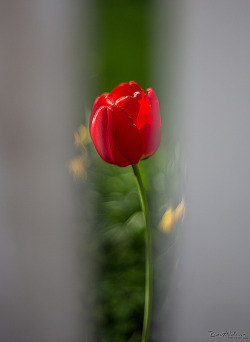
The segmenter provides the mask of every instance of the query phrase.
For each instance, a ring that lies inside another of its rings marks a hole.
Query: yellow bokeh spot
[[[87,143],[91,140],[90,139],[89,135],[88,130],[84,125],[80,125],[77,132],[74,132],[75,144],[76,147],[84,147],[86,143]]]
[[[163,231],[166,232],[170,232],[173,226],[174,226],[175,220],[174,210],[171,208],[167,210],[163,216],[162,219],[159,224],[159,228]]]
[[[75,180],[76,179],[80,179],[85,180],[87,175],[87,170],[86,170],[89,165],[88,158],[88,152],[87,147],[86,145],[91,141],[88,129],[85,125],[80,125],[77,131],[74,132],[75,146],[80,149],[81,152],[80,156],[76,157],[68,163],[69,172],[73,174]]]
[[[177,221],[182,220],[183,222],[184,218],[186,209],[185,203],[183,198],[182,200],[179,204],[175,210],[175,220]]]
[[[167,233],[171,232],[176,223],[184,220],[184,219],[186,208],[184,199],[182,199],[182,200],[176,208],[175,210],[171,207],[167,209],[162,218],[159,224],[159,229]]]
[[[70,173],[72,173],[75,179],[85,179],[86,175],[86,170],[84,164],[83,158],[79,157],[76,157],[76,158],[71,161],[70,161],[69,165],[69,169]]]

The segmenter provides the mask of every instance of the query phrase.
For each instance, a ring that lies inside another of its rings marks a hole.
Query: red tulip
[[[128,83],[123,83],[113,89],[110,94],[106,93],[103,94],[95,100],[90,118],[89,126],[90,134],[97,152],[105,162],[123,167],[137,163],[142,159],[146,159],[153,155],[159,147],[161,138],[161,122],[159,104],[156,94],[152,88],[147,89],[147,95],[138,84],[132,81]]]

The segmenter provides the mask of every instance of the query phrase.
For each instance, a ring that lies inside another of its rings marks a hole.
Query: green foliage
[[[93,149],[92,165],[89,170],[91,186],[94,190],[94,218],[92,224],[93,233],[92,252],[95,262],[98,266],[98,275],[91,291],[91,297],[94,322],[99,328],[100,334],[99,338],[93,341],[111,342],[140,341],[142,327],[144,303],[145,261],[145,244],[144,240],[145,228],[145,223],[141,207],[136,181],[131,167],[121,168],[107,164],[101,160]],[[157,223],[161,217],[162,213],[161,207],[156,206],[165,199],[153,191],[153,175],[157,170],[153,160],[140,163],[144,183],[148,189],[147,193],[149,199],[156,198],[155,203],[150,204],[154,244],[153,248],[154,256],[154,293],[157,293],[156,308],[153,308],[152,322],[154,327],[152,341],[158,341],[157,332],[158,325],[170,310],[172,293],[176,283],[176,273],[178,262],[175,252],[177,237],[176,233],[179,229],[169,235],[161,232],[157,227]]]
[[[95,212],[97,213],[94,225],[96,230],[95,234],[96,238],[96,250],[99,255],[98,259],[100,272],[95,287],[95,298],[96,318],[101,326],[101,335],[102,341],[112,341],[123,342],[128,340],[137,333],[140,337],[143,316],[144,296],[144,283],[145,279],[144,268],[144,219],[141,209],[139,197],[133,173],[131,167],[121,168],[105,164],[102,160],[96,159],[96,163],[93,166],[92,180],[96,190],[97,200],[95,204]],[[102,169],[101,175],[96,171]]]

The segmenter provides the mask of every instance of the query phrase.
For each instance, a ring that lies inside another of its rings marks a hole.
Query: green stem
[[[137,180],[141,200],[142,208],[144,213],[146,225],[145,238],[145,268],[146,272],[145,283],[145,294],[144,315],[143,326],[141,342],[147,342],[149,337],[149,332],[151,315],[152,295],[152,242],[150,225],[150,221],[149,212],[146,195],[138,165],[132,165],[133,171]]]

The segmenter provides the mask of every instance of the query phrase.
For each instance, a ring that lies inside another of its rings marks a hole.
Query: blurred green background
[[[142,212],[135,178],[131,167],[121,168],[107,164],[96,153],[92,143],[88,145],[87,177],[82,192],[87,191],[93,214],[89,214],[91,237],[84,247],[88,249],[88,258],[96,274],[87,293],[88,300],[89,320],[88,331],[84,332],[87,342],[111,342],[140,341],[143,321],[145,269],[144,260],[144,218]],[[152,77],[152,28],[153,22],[152,3],[146,0],[129,0],[125,1],[103,0],[94,0],[91,17],[88,23],[89,39],[87,74],[87,95],[85,101],[86,108],[85,117],[81,118],[83,124],[87,126],[94,99],[104,92],[109,92],[120,83],[134,80],[144,89],[151,87],[159,94],[159,90]],[[154,301],[152,318],[151,341],[160,341],[157,332],[158,324],[163,324],[171,304],[169,297],[176,267],[178,261],[172,247],[176,239],[176,230],[167,234],[157,227],[164,213],[171,203],[175,208],[181,199],[180,168],[178,163],[180,151],[172,148],[171,143],[166,147],[166,140],[163,133],[162,144],[156,154],[151,158],[139,164],[141,170],[149,201],[153,231],[154,244],[153,248],[154,262]],[[167,118],[161,113],[163,131]],[[159,99],[161,109],[161,99]]]
[[[91,29],[93,33],[93,43],[89,58],[90,65],[89,72],[89,76],[92,81],[91,102],[91,106],[97,94],[105,91],[109,92],[120,83],[134,80],[144,88],[147,87],[149,59],[148,56],[149,43],[147,39],[147,35],[149,20],[149,2],[141,0],[132,1],[96,0],[93,10],[94,18]]]

